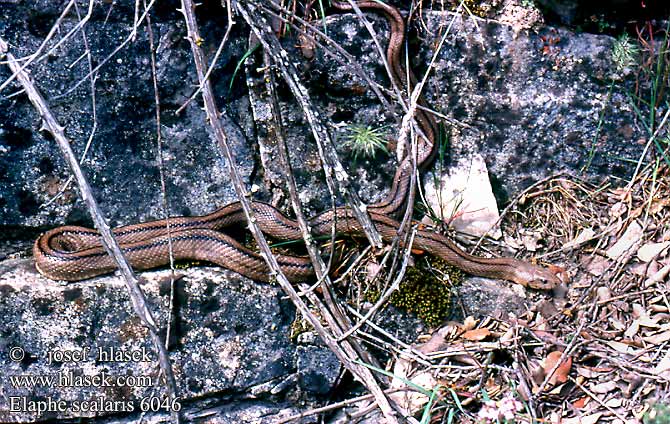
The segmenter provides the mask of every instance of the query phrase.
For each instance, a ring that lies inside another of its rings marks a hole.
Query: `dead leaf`
[[[568,379],[568,375],[571,369],[572,363],[571,357],[567,356],[559,366],[549,380],[549,384],[553,385],[565,383]],[[563,352],[557,351],[553,351],[548,354],[544,361],[543,367],[545,375],[548,375],[558,362],[563,354]]]
[[[603,274],[607,270],[611,268],[611,261],[602,256],[596,255],[591,259],[585,257],[583,261],[585,268],[591,275],[595,276],[599,276]]]
[[[596,296],[598,300],[598,301],[602,302],[610,300],[612,296],[611,290],[607,287],[605,286],[601,286],[596,289]]]
[[[367,282],[371,282],[378,276],[380,272],[383,268],[381,265],[374,262],[369,262],[367,265],[366,269],[367,273]]]
[[[651,317],[645,314],[638,319],[639,321],[639,325],[643,327],[655,329],[661,328],[658,323],[662,318],[663,317],[657,316]]]
[[[642,206],[635,209],[633,213],[637,215],[635,216],[640,216],[643,212],[648,211],[650,215],[655,215],[661,211],[667,206],[670,205],[670,198],[658,199],[654,198],[651,203],[650,208],[646,201]]]
[[[580,409],[584,408],[586,405],[590,400],[591,399],[587,396],[585,396],[573,402],[573,407]]]
[[[654,260],[653,261],[646,263],[641,262],[637,263],[630,264],[627,269],[634,274],[640,276],[649,277],[655,274],[660,268],[659,262]]]
[[[590,386],[589,388],[593,393],[600,394],[606,394],[611,392],[616,389],[618,387],[616,382],[612,380],[610,380],[605,382]]]
[[[475,329],[467,331],[462,335],[463,338],[470,341],[481,341],[488,337],[491,333],[488,328],[478,328],[480,329]]]
[[[539,313],[545,318],[549,318],[559,313],[559,311],[557,307],[554,303],[554,302],[550,300],[545,300],[547,301],[542,301],[538,306]]]
[[[643,340],[649,343],[656,345],[658,345],[670,340],[670,330],[666,331],[664,331],[651,336],[642,337]]]
[[[633,317],[637,319],[647,315],[647,309],[642,305],[638,303],[632,303],[632,313]]]
[[[517,339],[517,331],[512,327],[511,327],[506,330],[504,334],[499,337],[498,340],[501,344],[502,345],[508,345],[512,343],[513,341]]]
[[[470,316],[469,316],[465,318],[463,322],[463,329],[466,330],[470,330],[476,327],[477,321],[474,317]]]
[[[645,281],[642,286],[644,288],[648,288],[658,283],[663,281],[670,272],[670,264],[666,265],[646,280]]]
[[[645,382],[645,378],[635,373],[627,373],[622,380],[628,383],[626,387],[622,389],[622,393],[625,398],[629,399],[634,396],[637,389]]]
[[[642,228],[637,221],[633,221],[626,229],[624,233],[619,240],[618,240],[606,251],[606,255],[610,258],[616,260],[629,251],[641,238],[643,234]]]
[[[521,239],[523,245],[529,252],[533,252],[537,251],[539,245],[543,237],[542,233],[538,231],[523,231]]]
[[[611,316],[608,320],[611,326],[615,329],[619,331],[622,331],[627,328],[625,324],[624,323],[613,316]]]
[[[613,218],[617,218],[623,216],[628,210],[628,208],[625,202],[618,202],[611,206],[609,215]]]
[[[595,235],[595,231],[590,228],[585,228],[571,241],[565,244],[562,249],[563,251],[567,251],[575,247],[577,247],[593,238]]]
[[[596,378],[609,371],[598,370],[591,367],[579,366],[575,368],[578,375],[588,379]]]
[[[648,262],[657,257],[661,255],[663,251],[667,249],[670,245],[670,241],[659,243],[647,243],[641,246],[637,251],[637,255],[640,260],[644,262]]]
[[[606,406],[612,408],[616,408],[620,407],[623,403],[623,399],[619,397],[615,398],[613,398],[608,400],[603,404]]]
[[[654,369],[653,374],[657,374],[670,370],[670,350],[668,350],[663,358],[657,365]]]
[[[606,341],[605,343],[616,351],[620,353],[629,354],[633,355],[639,350],[628,344],[622,342],[616,341]]]
[[[639,331],[640,327],[640,321],[638,320],[634,320],[624,333],[624,337],[628,338],[629,339],[636,335]]]

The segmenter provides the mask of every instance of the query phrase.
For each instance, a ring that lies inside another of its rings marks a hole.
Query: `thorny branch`
[[[273,255],[265,238],[255,222],[252,205],[247,199],[247,192],[234,165],[236,163],[227,142],[227,135],[221,123],[221,119],[229,120],[227,116],[219,112],[216,106],[210,81],[205,78],[206,60],[199,44],[201,39],[194,12],[194,4],[189,0],[182,0],[181,12],[184,16],[187,28],[188,38],[191,48],[199,81],[202,87],[202,94],[209,123],[213,129],[218,144],[228,162],[231,179],[248,221],[248,227],[272,273],[288,296],[330,349],[335,353],[338,358],[362,383],[366,385],[374,396],[380,409],[389,423],[397,423],[396,414],[384,393],[377,383],[372,373],[367,368],[354,364],[350,358],[356,358],[356,352],[346,340],[338,345],[316,317],[310,313],[307,306],[299,296],[279,267],[276,259]],[[247,22],[251,23],[249,12],[238,4],[238,8]],[[311,121],[318,122],[318,116],[312,116]],[[256,34],[260,39],[261,35],[256,27]]]
[[[170,399],[175,399],[177,395],[176,383],[167,351],[163,345],[158,333],[156,322],[146,304],[146,300],[137,279],[114,237],[109,226],[92,194],[91,188],[87,181],[64,133],[64,129],[58,122],[51,112],[46,102],[23,67],[19,66],[13,55],[7,52],[7,43],[0,38],[0,54],[6,54],[8,65],[13,74],[26,91],[30,100],[42,118],[43,122],[43,128],[51,133],[58,144],[64,157],[76,179],[81,195],[102,238],[103,247],[116,263],[126,285],[135,312],[148,330],[158,354],[160,368],[162,369]],[[175,423],[180,423],[179,411],[172,411],[172,418]]]
[[[175,279],[175,270],[174,255],[172,239],[172,231],[168,205],[163,156],[163,145],[161,127],[161,112],[156,61],[156,56],[154,46],[154,39],[150,16],[147,14],[147,28],[150,52],[152,81],[154,93],[156,132],[156,155],[157,159],[161,191],[161,204],[166,226],[170,272],[170,290],[168,318],[167,322],[172,324],[174,315]],[[172,325],[166,325],[165,344],[166,348],[169,347],[171,336]],[[147,5],[146,0],[143,0],[144,9],[147,10]]]
[[[268,30],[270,26],[264,16],[258,12],[258,6],[250,1],[245,6],[238,2],[237,7],[243,17],[279,69],[299,104],[309,124],[316,141],[329,188],[333,191],[333,187],[338,187],[343,194],[354,215],[361,225],[368,239],[373,246],[378,247],[382,245],[381,237],[373,225],[369,216],[365,211],[366,206],[351,187],[350,179],[339,159],[328,130],[322,122],[320,114],[316,110],[311,101],[305,87],[300,81],[298,74],[287,53],[276,38],[275,34]],[[332,181],[334,176],[337,183]]]
[[[354,74],[364,80],[373,91],[385,108],[391,109],[392,106],[382,92],[384,88],[374,81],[368,73],[353,56],[344,49],[334,40],[316,26],[307,21],[273,1],[268,0],[267,4],[270,4],[276,11],[269,8],[263,5],[258,5],[262,10],[274,18],[279,19],[285,23],[290,23],[292,19],[302,25],[297,27],[298,31],[318,46],[323,47],[329,47],[335,50],[336,55],[328,48],[323,49],[324,53],[335,60],[342,66],[350,68]],[[312,34],[318,35],[319,38],[313,37]],[[318,40],[323,40],[323,44]]]

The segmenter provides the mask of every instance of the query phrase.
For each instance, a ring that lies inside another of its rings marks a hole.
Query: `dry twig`
[[[149,332],[155,347],[158,353],[159,363],[162,370],[169,396],[171,401],[177,397],[176,385],[168,354],[158,334],[158,329],[155,321],[146,304],[146,300],[137,279],[114,237],[109,226],[92,194],[91,188],[87,181],[64,133],[64,129],[57,121],[26,71],[16,63],[13,56],[7,52],[7,45],[4,40],[0,39],[0,54],[6,54],[8,65],[16,77],[18,81],[24,88],[30,100],[42,118],[43,128],[52,134],[72,172],[75,176],[82,198],[86,204],[93,221],[102,238],[102,244],[106,251],[116,262],[129,294],[135,312]],[[180,423],[179,412],[172,410],[172,416],[175,423]]]
[[[202,51],[199,46],[200,39],[199,30],[195,19],[194,4],[189,0],[182,0],[181,11],[185,18],[189,40],[199,81],[202,86],[202,94],[209,123],[212,127],[218,144],[227,160],[232,181],[248,221],[248,227],[273,275],[298,309],[302,313],[329,348],[335,353],[338,358],[359,380],[365,384],[374,396],[380,409],[389,423],[397,423],[396,414],[388,400],[369,370],[352,362],[351,357],[356,357],[356,352],[346,341],[338,345],[316,317],[310,313],[307,306],[299,296],[279,267],[276,259],[272,254],[265,238],[253,218],[253,209],[247,198],[247,192],[234,165],[236,163],[227,142],[227,136],[219,120],[229,118],[224,114],[220,114],[215,103],[210,81],[205,79],[206,60]],[[258,38],[262,40],[263,33],[255,24],[260,21],[250,20],[248,11],[238,2],[237,7],[246,21],[252,26]],[[310,123],[319,127],[318,116],[311,115]],[[283,58],[287,57],[286,52],[275,46],[274,53],[283,52]],[[266,51],[271,52],[270,46],[266,45]]]

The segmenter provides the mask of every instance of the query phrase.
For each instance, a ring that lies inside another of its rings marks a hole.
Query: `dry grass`
[[[670,305],[667,292],[670,267],[670,190],[667,167],[655,168],[644,171],[627,187],[617,189],[613,183],[595,187],[573,177],[561,176],[547,180],[525,193],[509,212],[506,219],[509,239],[515,239],[546,260],[564,267],[569,278],[565,287],[548,295],[536,295],[527,313],[502,320],[486,319],[478,321],[472,319],[442,327],[414,348],[423,355],[407,355],[396,362],[396,373],[402,363],[411,363],[415,370],[405,379],[440,388],[438,401],[431,403],[433,422],[496,422],[489,418],[499,413],[500,422],[504,422],[504,410],[513,411],[513,418],[507,422],[616,423],[653,422],[648,416],[655,406],[662,418],[670,387]],[[409,408],[426,408],[427,397],[416,396],[405,405]],[[510,393],[520,402],[512,403]],[[458,411],[453,417],[449,417],[449,411]]]

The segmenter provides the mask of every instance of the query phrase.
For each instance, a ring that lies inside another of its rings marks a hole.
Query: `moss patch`
[[[420,318],[425,324],[431,327],[435,327],[443,323],[451,313],[451,296],[454,285],[459,284],[463,278],[463,272],[449,265],[441,259],[429,256],[418,259],[416,267],[408,268],[404,279],[399,288],[391,295],[390,303],[400,309],[413,314]],[[372,290],[368,292],[368,300],[374,302],[378,300],[380,295],[379,290]]]

